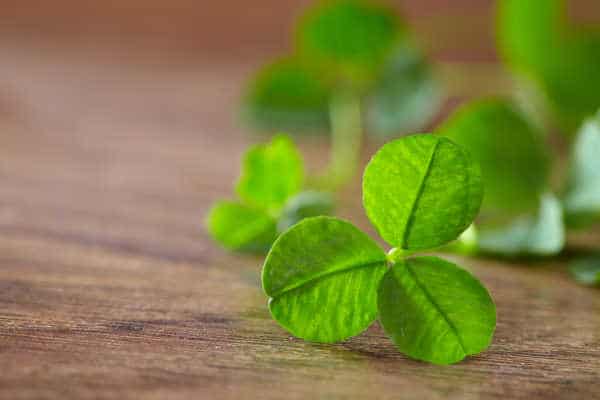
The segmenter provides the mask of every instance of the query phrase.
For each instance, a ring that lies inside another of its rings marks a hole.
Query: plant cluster
[[[378,3],[364,0],[332,0],[321,2],[309,9],[299,20],[295,29],[293,51],[261,69],[248,85],[242,107],[243,120],[252,128],[265,132],[331,132],[332,152],[329,169],[319,183],[326,188],[335,188],[352,177],[357,166],[363,127],[371,134],[381,137],[417,130],[427,123],[439,106],[439,89],[426,60],[414,44],[407,27],[394,10]]]

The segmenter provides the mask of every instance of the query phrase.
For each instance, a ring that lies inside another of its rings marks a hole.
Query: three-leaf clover
[[[249,149],[244,158],[241,175],[236,186],[236,190],[239,200],[235,201],[223,200],[216,203],[209,213],[207,220],[207,229],[214,239],[229,250],[263,253],[267,251],[280,232],[307,216],[326,215],[332,211],[333,205],[331,197],[327,193],[309,191],[301,192],[304,182],[304,167],[302,158],[292,141],[288,137],[280,135],[273,138],[271,143],[258,145]]]
[[[394,248],[387,255],[374,240],[348,222],[330,217],[309,218],[295,225],[278,238],[269,252],[263,268],[262,277],[264,291],[269,297],[269,308],[274,318],[293,335],[310,341],[330,343],[341,341],[361,333],[379,316],[380,322],[399,350],[412,358],[439,364],[455,363],[470,355],[483,351],[490,344],[496,324],[495,306],[486,289],[471,274],[451,263],[436,257],[413,257],[412,252],[435,248],[455,239],[471,224],[479,209],[483,194],[480,171],[465,150],[446,138],[423,134],[410,136],[390,142],[381,148],[366,167],[363,180],[363,203],[369,218],[384,240]]]
[[[564,246],[565,239],[562,204],[550,190],[550,157],[541,132],[529,122],[525,115],[507,100],[499,99],[486,99],[471,102],[461,107],[438,128],[438,133],[449,138],[468,150],[481,167],[486,192],[481,211],[481,218],[468,239],[474,243],[470,247],[483,252],[511,255],[551,255],[560,252]]]
[[[295,31],[295,42],[293,52],[264,67],[249,84],[242,105],[243,119],[253,128],[267,132],[284,130],[296,133],[305,132],[330,132],[332,137],[332,158],[328,173],[330,187],[339,185],[353,175],[358,159],[363,128],[377,136],[389,136],[416,129],[426,124],[437,110],[440,103],[439,89],[429,64],[414,44],[404,23],[394,10],[377,2],[366,0],[329,0],[318,4],[308,9],[298,22]]]

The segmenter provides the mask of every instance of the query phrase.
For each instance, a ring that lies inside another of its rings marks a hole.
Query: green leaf
[[[582,284],[590,286],[600,286],[600,255],[596,255],[594,256],[586,257],[574,261],[570,263],[570,272],[576,281]]]
[[[405,137],[391,142],[382,147],[371,160],[365,170],[363,181],[363,203],[369,218],[384,239],[391,245],[410,250],[427,249],[443,245],[456,238],[472,223],[479,209],[483,193],[479,168],[462,148],[445,138],[424,134]]]
[[[554,113],[567,133],[577,128],[581,121],[595,111],[600,103],[600,30],[597,25],[594,30],[575,27],[569,23],[566,13],[566,3],[562,0],[500,0],[499,5],[498,34],[500,50],[507,63],[519,71],[534,79],[546,95]]]
[[[377,3],[364,0],[334,0],[323,2],[311,9],[300,19],[296,33],[297,47],[300,54],[307,59],[324,67],[335,75],[341,77],[341,81],[360,82],[370,79],[386,59],[404,32],[402,24],[394,11]]]
[[[329,105],[331,90],[320,75],[307,67],[297,59],[291,58],[286,58],[264,67],[250,83],[243,100],[242,107],[242,116],[244,121],[258,130],[279,131],[322,133],[330,131],[329,110]]]
[[[478,354],[490,345],[496,324],[496,315],[495,306],[489,294],[482,284],[468,272],[451,263],[435,257],[417,257],[395,264],[385,275],[381,282],[378,292],[378,307],[382,326],[401,352],[413,358],[437,364],[453,364],[470,355]]]
[[[373,240],[349,223],[341,220],[329,217],[317,217],[304,220],[281,235],[274,244],[264,264],[262,275],[263,290],[270,297],[269,308],[275,320],[295,336],[311,341],[331,343],[340,341],[360,333],[374,321],[377,315],[376,299],[377,287],[386,269],[386,255]]]
[[[429,122],[439,108],[441,101],[440,89],[438,83],[434,78],[429,64],[416,48],[406,44],[397,47],[393,54],[387,62],[366,100],[368,132],[382,137],[417,131]]]
[[[514,216],[537,208],[539,196],[547,189],[549,170],[549,157],[540,133],[507,101],[499,100],[484,100],[470,103],[462,107],[456,112],[438,129],[438,133],[447,137],[468,150],[472,156],[480,165],[483,177],[485,192],[481,213],[490,217]]]
[[[563,202],[569,225],[574,226],[584,226],[597,220],[600,215],[600,111],[597,116],[585,122],[573,144],[570,161],[568,186]]]
[[[278,222],[278,230],[282,232],[304,219],[311,217],[330,215],[333,211],[334,207],[334,200],[331,194],[323,192],[313,191],[304,191],[289,199],[284,208],[281,216]]]
[[[247,152],[243,162],[242,173],[236,188],[239,197],[247,204],[260,209],[264,209],[272,215],[278,213],[289,198],[301,190],[304,178],[304,168],[302,158],[294,144],[287,136],[279,135],[272,139],[271,143],[255,145]]]
[[[478,233],[478,246],[481,251],[509,255],[530,255],[545,256],[557,254],[563,249],[565,242],[565,232],[562,207],[559,201],[554,195],[548,193],[541,197],[540,209],[536,215],[531,215],[518,218],[507,226],[501,228],[487,229],[481,228]]]
[[[212,237],[224,247],[230,250],[257,253],[266,253],[277,236],[276,224],[273,218],[262,211],[253,209],[238,203],[226,201],[219,201],[213,207],[209,213],[206,222],[208,231]]]

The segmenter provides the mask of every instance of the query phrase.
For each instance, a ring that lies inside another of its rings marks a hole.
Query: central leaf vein
[[[414,215],[419,201],[422,195],[424,189],[425,183],[430,173],[433,160],[439,144],[439,140],[436,140],[435,144],[432,148],[432,150],[427,161],[426,169],[423,175],[411,206],[407,221],[402,237],[401,247],[406,250],[410,230],[414,221]]]
[[[270,297],[274,299],[290,292],[298,290],[319,280],[328,278],[335,275],[347,272],[358,269],[372,267],[378,265],[378,264],[385,265],[386,261],[385,259],[375,261],[366,263],[350,265],[350,266],[339,269],[326,271],[320,274],[314,275],[307,279],[286,287],[274,293],[270,294]]]
[[[424,294],[428,301],[432,304],[435,309],[443,318],[456,338],[461,348],[465,354],[469,354],[455,326],[431,295],[425,286],[421,284],[417,276],[407,263],[406,267],[416,284],[421,290]]]

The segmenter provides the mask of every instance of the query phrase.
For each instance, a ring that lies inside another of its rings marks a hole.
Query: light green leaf
[[[478,235],[478,246],[481,251],[509,255],[532,255],[545,256],[557,254],[563,249],[565,242],[565,232],[562,208],[558,199],[554,195],[547,193],[541,199],[540,208],[537,215],[524,216],[517,219],[505,227],[490,229],[480,228]]]
[[[574,131],[582,120],[594,112],[600,103],[600,30],[597,24],[594,30],[576,27],[569,23],[564,0],[499,0],[498,34],[500,51],[507,63],[520,72],[534,79],[546,95],[554,113],[567,133]]]
[[[340,77],[342,81],[361,82],[370,79],[386,59],[404,32],[401,22],[394,11],[374,2],[363,0],[335,0],[323,2],[311,9],[300,19],[296,34],[298,52],[307,59],[324,67],[335,75]]]
[[[594,256],[586,257],[574,261],[570,263],[570,272],[576,281],[582,284],[592,286],[600,286],[600,255],[596,255]]]
[[[288,199],[300,191],[304,181],[304,168],[302,158],[293,142],[285,136],[280,135],[273,138],[271,143],[255,145],[247,152],[243,162],[242,173],[236,188],[239,197],[247,204],[257,208],[264,209],[272,215],[278,213]]]
[[[242,119],[257,130],[280,131],[321,133],[330,131],[329,111],[330,89],[322,77],[295,58],[286,58],[269,65],[262,69],[250,83],[243,100],[242,109]]]
[[[275,320],[295,336],[311,341],[332,343],[337,342],[358,334],[368,327],[377,316],[376,297],[378,284],[386,269],[386,255],[373,240],[349,223],[341,220],[329,217],[316,217],[303,220],[280,236],[274,244],[264,264],[262,275],[263,290],[270,297],[269,308]]]
[[[567,191],[564,200],[564,205],[568,223],[573,226],[587,225],[600,217],[600,111],[597,116],[585,122],[573,144],[569,167],[570,171]]]
[[[262,211],[256,210],[234,202],[224,201],[219,201],[213,207],[209,213],[206,222],[208,231],[212,237],[224,247],[230,250],[251,252],[256,253],[266,253],[277,236],[276,224],[273,218]]]
[[[281,216],[278,222],[278,230],[282,232],[304,219],[311,217],[330,215],[333,211],[334,207],[334,200],[332,195],[328,193],[315,191],[304,191],[289,199],[284,208]]]
[[[489,218],[511,216],[536,209],[539,197],[547,188],[549,171],[549,157],[540,133],[509,103],[503,100],[484,100],[470,103],[462,107],[456,112],[438,129],[438,133],[449,138],[468,150],[474,159],[480,164],[485,192],[481,213]]]
[[[410,250],[434,248],[457,238],[473,221],[480,207],[483,191],[479,169],[463,149],[448,139],[426,134],[405,137],[391,142],[382,147],[371,160],[365,170],[363,181],[363,203],[369,218],[384,239],[391,245]]]
[[[425,59],[415,47],[404,44],[397,47],[393,54],[386,63],[374,86],[366,99],[368,132],[378,136],[388,136],[417,131],[429,122],[439,108],[441,101],[440,89],[438,83],[434,78],[430,67]]]
[[[495,306],[489,294],[479,281],[466,271],[451,263],[435,257],[417,257],[395,264],[385,275],[381,282],[378,292],[378,307],[382,326],[401,352],[413,358],[437,364],[454,364],[469,355],[478,354],[490,345],[496,324],[496,315]]]

